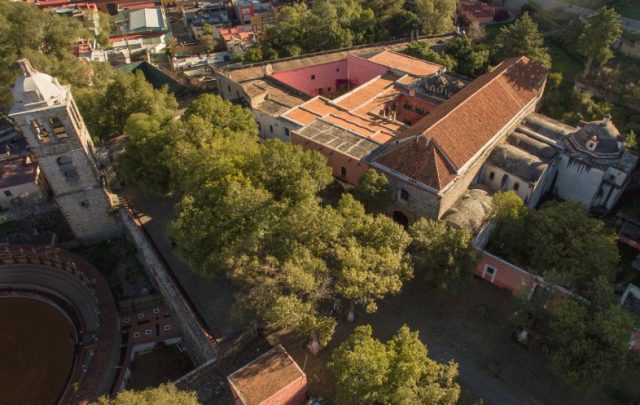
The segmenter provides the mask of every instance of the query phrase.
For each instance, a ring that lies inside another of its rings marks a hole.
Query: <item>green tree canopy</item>
[[[475,45],[469,35],[457,38],[448,44],[446,50],[446,54],[451,56],[457,63],[456,71],[463,75],[474,77],[486,72],[489,64],[490,50],[483,45]]]
[[[551,59],[547,48],[544,47],[544,39],[538,29],[537,25],[526,11],[520,18],[509,25],[501,28],[495,40],[494,48],[494,58],[499,61],[512,57],[526,56],[546,68],[551,68]]]
[[[578,41],[578,52],[587,57],[587,61],[585,69],[585,76],[589,73],[592,63],[595,62],[600,66],[606,64],[614,55],[612,46],[619,41],[623,31],[619,20],[619,16],[614,9],[605,6],[599,9],[597,13],[589,18],[580,35]]]
[[[410,247],[410,251],[415,271],[429,281],[434,282],[439,288],[453,288],[471,279],[476,261],[476,254],[471,244],[472,236],[468,230],[453,228],[440,221],[423,218],[412,224],[409,230],[412,240]]]
[[[156,90],[145,78],[141,71],[134,74],[119,73],[113,82],[108,85],[104,93],[97,92],[90,95],[95,99],[79,100],[89,130],[93,137],[103,141],[123,134],[129,116],[135,113],[145,113],[160,120],[166,120],[174,113],[178,105],[174,97],[168,93],[166,87],[161,90]]]
[[[429,358],[427,348],[420,340],[417,332],[411,332],[407,326],[403,326],[392,339],[384,343],[372,337],[372,328],[367,325],[357,327],[347,340],[334,350],[329,365],[336,377],[338,388],[337,404],[456,404],[460,395],[460,388],[455,381],[458,374],[456,363],[441,364]]]
[[[517,196],[507,193],[494,196],[494,217],[496,228],[492,237],[492,248],[499,253],[539,274],[568,288],[574,289],[580,293],[588,292],[593,281],[602,276],[611,284],[619,259],[619,255],[614,234],[605,228],[605,224],[600,220],[591,217],[581,204],[571,201],[546,203],[539,210],[529,211],[517,200]]]
[[[110,399],[105,396],[99,398],[93,405],[199,405],[200,403],[195,392],[185,391],[178,390],[173,384],[163,384],[157,387],[144,389],[139,391],[133,390],[127,390],[118,394],[115,399]]]
[[[560,203],[554,202],[546,203],[541,209],[530,213],[529,234],[527,245],[529,252],[529,266],[535,271],[557,281],[562,285],[571,287],[581,291],[587,288],[589,281],[601,275],[612,281],[619,259],[619,255],[614,233],[606,229],[602,221],[591,217],[583,206],[576,202],[568,201]]]
[[[428,43],[420,41],[413,41],[408,44],[406,49],[403,52],[408,55],[421,59],[443,65],[449,70],[455,70],[457,66],[457,60],[453,57],[449,55],[440,53],[431,49]]]
[[[422,23],[421,33],[426,34],[438,34],[452,31],[454,27],[454,19],[456,10],[457,2],[456,0],[415,0],[416,15],[421,19]]]
[[[628,345],[633,328],[633,321],[630,314],[616,304],[610,305],[606,307],[589,309],[576,301],[567,299],[556,304],[550,310],[550,335],[554,348],[551,357],[551,363],[555,371],[566,381],[581,388],[592,389],[606,383],[614,381],[626,368],[629,355]]]
[[[367,210],[372,213],[383,213],[392,203],[392,198],[388,180],[385,175],[373,169],[370,169],[362,176],[353,192],[354,197],[364,204]]]

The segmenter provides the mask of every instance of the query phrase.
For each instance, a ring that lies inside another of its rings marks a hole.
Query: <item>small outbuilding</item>
[[[228,376],[227,379],[236,405],[301,405],[307,400],[307,376],[280,344]]]

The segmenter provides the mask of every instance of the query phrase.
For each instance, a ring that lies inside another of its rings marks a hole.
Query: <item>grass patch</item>
[[[614,0],[608,4],[609,7],[613,7],[620,15],[627,18],[640,20],[640,4],[638,4],[637,0]]]
[[[552,59],[552,63],[551,72],[561,72],[566,82],[570,82],[572,87],[575,77],[582,73],[584,67],[583,63],[563,47],[550,40],[544,44],[547,46]]]

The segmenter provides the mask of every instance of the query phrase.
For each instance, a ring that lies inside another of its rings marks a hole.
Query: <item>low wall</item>
[[[194,364],[199,365],[217,357],[216,342],[206,329],[205,325],[192,308],[188,300],[181,290],[179,284],[175,282],[169,270],[164,264],[154,245],[145,234],[141,224],[135,218],[129,207],[123,207],[120,211],[123,223],[128,234],[140,253],[144,267],[148,275],[160,292],[173,318],[183,334],[185,346]]]

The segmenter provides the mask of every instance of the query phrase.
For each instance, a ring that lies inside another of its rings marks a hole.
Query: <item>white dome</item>
[[[65,89],[61,86],[57,80],[47,74],[35,71],[26,59],[20,59],[19,63],[23,71],[13,87],[12,91],[15,109],[22,109],[27,105],[39,103],[52,103],[61,96],[65,95]]]

